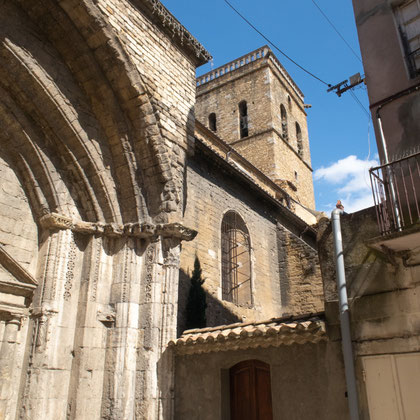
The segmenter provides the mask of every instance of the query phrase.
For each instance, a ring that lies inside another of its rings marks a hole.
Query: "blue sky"
[[[373,129],[366,114],[348,92],[339,99],[336,94],[326,92],[327,87],[303,72],[272,47],[273,51],[305,94],[305,102],[313,106],[308,111],[308,124],[312,163],[314,173],[316,208],[328,212],[333,208],[337,199],[341,199],[349,212],[371,205],[370,181],[366,169],[377,164],[377,152]],[[311,0],[228,0],[236,8],[273,42],[297,62],[328,83],[335,84],[358,72],[363,73],[362,64],[328,23]],[[213,62],[200,67],[197,72],[198,76],[229,61],[268,43],[251,28],[222,0],[205,1],[193,0],[162,0],[162,2],[175,16],[206,48],[213,55]],[[351,1],[316,0],[318,5],[333,23],[360,58],[360,53]],[[354,92],[364,107],[369,109],[365,85],[359,85]]]

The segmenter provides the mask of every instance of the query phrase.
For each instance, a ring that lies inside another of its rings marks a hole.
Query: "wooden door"
[[[249,360],[238,363],[230,369],[230,396],[231,420],[273,420],[272,410],[271,391],[270,369],[269,365],[257,360]]]

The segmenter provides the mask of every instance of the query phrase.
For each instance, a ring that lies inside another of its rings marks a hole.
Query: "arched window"
[[[296,132],[297,144],[297,148],[299,156],[303,157],[303,149],[302,134],[300,126],[296,121]]]
[[[280,105],[281,116],[282,134],[284,139],[287,140],[288,140],[288,130],[287,113],[285,108],[282,103],[281,107]]]
[[[292,102],[290,97],[289,94],[287,98],[288,102],[288,109],[291,110],[292,108]]]
[[[209,113],[209,126],[210,130],[211,130],[215,132],[217,131],[216,116],[216,114],[215,113],[211,113],[210,115]]]
[[[229,371],[230,393],[230,416],[231,420],[273,420],[271,388],[270,366],[262,361],[256,360],[247,360],[234,365]]]
[[[241,305],[252,305],[251,282],[251,269],[250,246],[250,240],[248,230],[242,218],[235,211],[230,211],[225,214],[222,223],[222,241],[221,245],[222,249],[222,299]]]
[[[248,118],[247,105],[246,101],[241,101],[239,104],[239,120],[240,134],[240,138],[243,138],[248,136]]]

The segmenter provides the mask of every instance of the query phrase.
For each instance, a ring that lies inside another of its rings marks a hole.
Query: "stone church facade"
[[[208,362],[218,370],[217,360],[192,360],[182,351],[185,304],[194,257],[200,258],[206,282],[209,328],[234,323],[267,326],[266,319],[278,320],[260,348],[267,348],[261,358],[272,362],[281,352],[302,353],[310,365],[334,353],[326,368],[342,372],[334,344],[315,345],[325,339],[324,321],[311,315],[323,311],[322,286],[313,225],[313,192],[305,111],[302,93],[267,47],[240,62],[230,74],[211,75],[205,84],[195,78],[195,68],[211,59],[206,49],[156,0],[43,0],[38,2],[6,0],[0,4],[0,145],[0,419],[192,419],[194,397],[186,403],[185,372],[198,363],[203,368]],[[338,409],[345,405],[342,374],[329,379],[319,372],[312,383],[289,389],[293,394],[319,384],[327,386]],[[248,96],[253,75],[255,82],[264,85],[273,110],[266,116]],[[209,115],[224,107],[234,107],[234,122],[222,119],[229,113],[216,115],[217,131]],[[252,358],[257,358],[255,340],[239,347]],[[237,92],[230,104],[221,102],[220,88]],[[234,352],[231,362],[242,360],[246,355]],[[191,372],[191,379],[200,381],[200,369]],[[297,332],[290,340],[282,340],[290,329]],[[202,342],[200,331],[188,343]],[[226,411],[226,402],[220,402],[216,410]],[[289,408],[301,406],[297,399]],[[300,366],[297,358],[289,367]],[[286,319],[295,314],[293,325]],[[272,330],[280,337],[272,341]],[[228,345],[225,351],[239,350]]]

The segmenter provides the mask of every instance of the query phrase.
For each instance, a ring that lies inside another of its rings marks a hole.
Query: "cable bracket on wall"
[[[335,90],[335,93],[340,97],[345,92],[351,89],[352,89],[363,82],[364,82],[365,78],[360,75],[360,73],[356,73],[347,80],[347,79],[335,85],[328,88],[327,91],[328,92]]]

